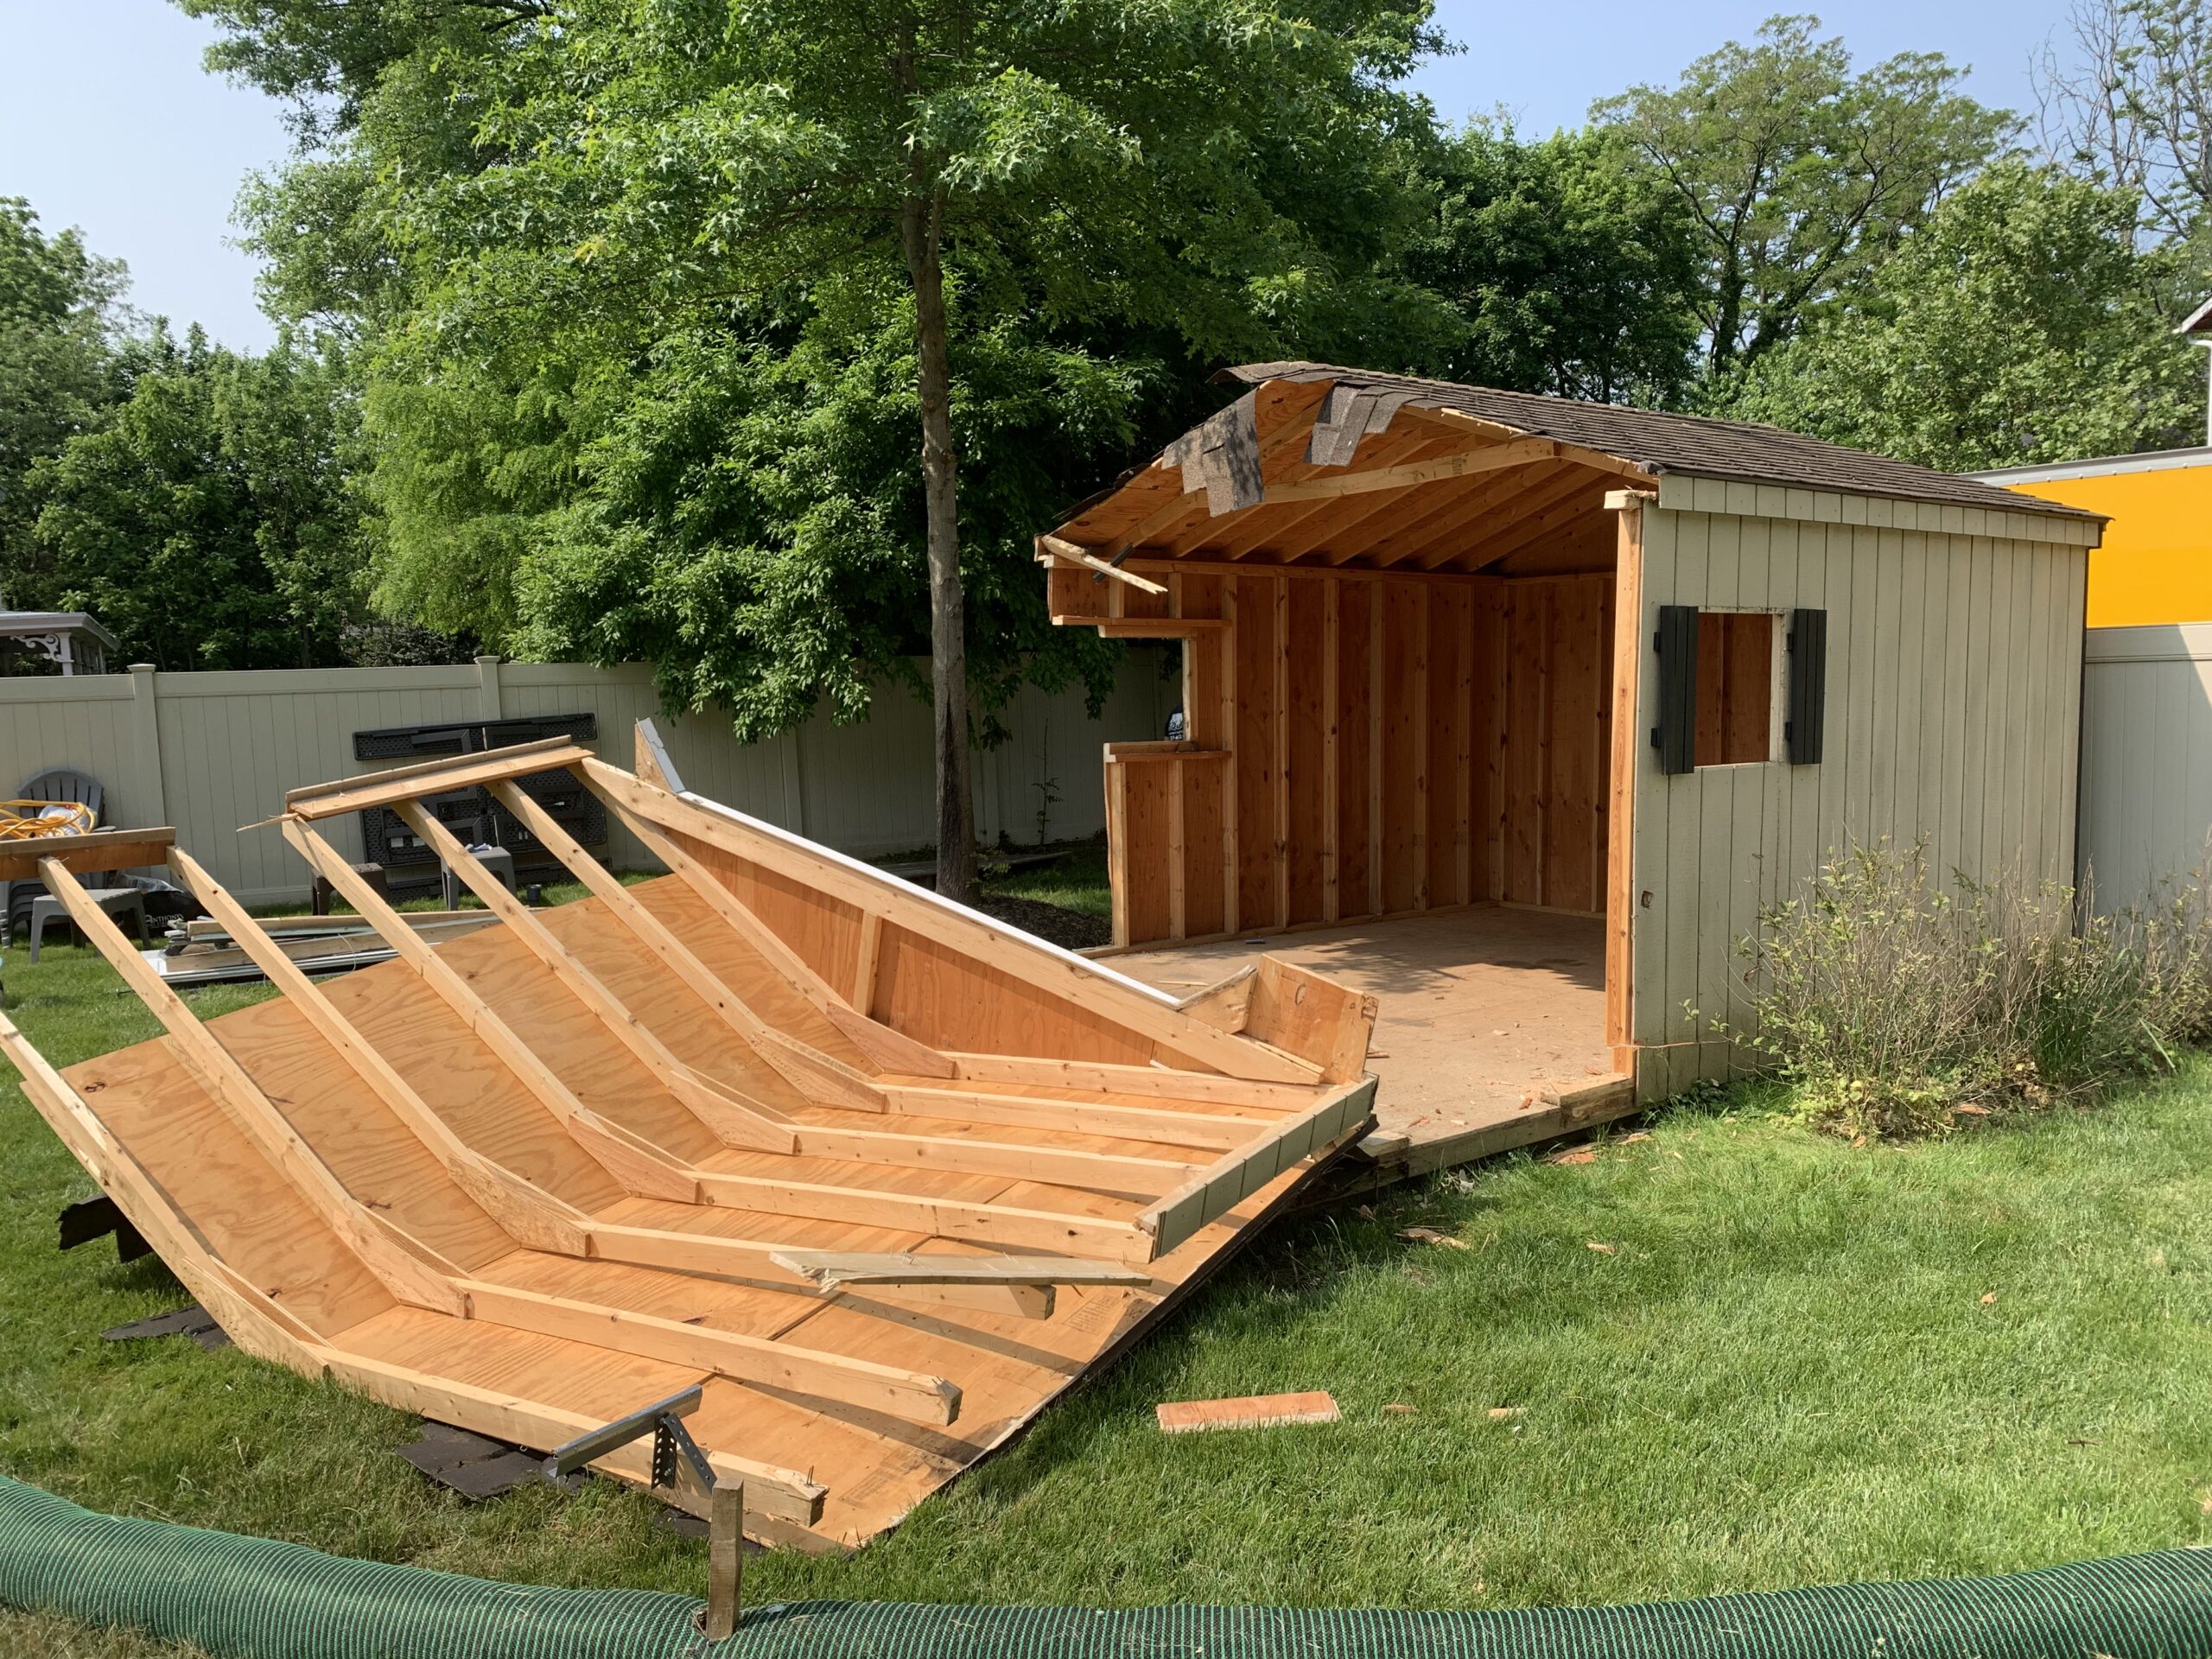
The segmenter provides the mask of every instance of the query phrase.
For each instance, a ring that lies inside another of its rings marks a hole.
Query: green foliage
[[[242,356],[210,345],[195,327],[181,343],[162,329],[125,350],[130,392],[98,429],[79,435],[38,467],[34,482],[41,502],[36,559],[10,572],[10,600],[23,606],[89,610],[121,640],[125,658],[172,670],[302,667],[339,662],[346,629],[360,611],[364,531],[346,478],[355,435],[340,365],[284,341],[264,357]]]
[[[124,286],[122,265],[90,256],[73,230],[46,237],[26,200],[0,196],[0,599],[19,607],[26,601],[16,575],[32,563],[32,531],[37,511],[29,480],[36,463],[56,454],[70,437],[92,427],[117,395],[117,378],[107,343],[107,327]]]
[[[2158,298],[2161,270],[2178,256],[2137,251],[2134,198],[2061,173],[2007,160],[1955,191],[1872,273],[1835,317],[1755,364],[1728,402],[1728,411],[1946,470],[1967,470],[2168,447],[2194,442],[2202,409],[2202,370],[2191,349],[2172,338]]]
[[[1961,1110],[1977,1114],[2089,1096],[2124,1081],[2170,1069],[2181,1049],[2212,1037],[2212,899],[2201,872],[2153,911],[2100,916],[2071,889],[2003,878],[1982,886],[1957,878],[1955,891],[1931,883],[1923,848],[1900,849],[1885,842],[1831,859],[1797,896],[1763,911],[1758,935],[1744,942],[1755,1019],[1743,1039],[1773,1063],[1810,1120],[1853,1135],[1893,1136],[1947,1129]]]
[[[1938,54],[1904,53],[1856,75],[1840,39],[1818,40],[1816,16],[1771,17],[1750,45],[1734,41],[1690,65],[1673,89],[1643,86],[1592,107],[1592,122],[1615,129],[1651,162],[1692,213],[1703,234],[1705,269],[1702,315],[1708,372],[1716,381],[1780,345],[1863,280],[1948,191],[1992,157],[2018,128],[2012,114],[1986,109],[1955,90],[1964,73]]]
[[[1111,650],[1046,626],[1029,538],[1128,456],[1213,406],[1199,367],[1226,358],[1312,353],[1398,366],[1437,366],[1457,327],[1448,310],[1414,284],[1375,274],[1422,201],[1404,182],[1427,116],[1388,86],[1432,41],[1417,0],[1345,0],[1300,17],[1266,4],[1092,3],[1045,10],[984,0],[915,7],[589,0],[545,27],[534,6],[329,9],[284,0],[192,0],[231,29],[219,64],[321,110],[325,145],[248,194],[273,299],[293,315],[344,319],[370,343],[366,411],[387,537],[376,569],[380,603],[522,655],[652,658],[672,704],[727,703],[747,735],[786,726],[819,702],[849,718],[927,642],[915,296],[900,228],[911,202],[933,216],[945,274],[969,678],[988,710],[1021,682],[1107,683]]]
[[[1440,141],[1423,169],[1436,199],[1436,220],[1412,236],[1401,257],[1405,274],[1453,305],[1465,327],[1434,372],[1472,384],[1580,398],[1665,407],[1681,403],[1695,374],[1703,272],[1700,232],[1687,204],[1619,133],[1605,130],[1558,134],[1538,143],[1522,143],[1509,125],[1479,121]]]

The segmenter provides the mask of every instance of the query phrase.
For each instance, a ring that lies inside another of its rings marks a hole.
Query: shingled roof
[[[1255,385],[1269,381],[1331,382],[1352,390],[1380,392],[1418,407],[1453,410],[1522,433],[1594,449],[1662,474],[1669,473],[2022,512],[2055,514],[2101,521],[2102,517],[1976,480],[1864,452],[1773,427],[1503,391],[1306,361],[1240,365],[1220,372],[1216,380]]]

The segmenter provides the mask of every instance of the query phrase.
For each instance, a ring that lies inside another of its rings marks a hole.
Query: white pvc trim
[[[1966,474],[1979,480],[2001,485],[2071,480],[2131,474],[2212,467],[2212,447],[2198,447],[2123,456],[2089,459],[2078,461],[1999,469]]]

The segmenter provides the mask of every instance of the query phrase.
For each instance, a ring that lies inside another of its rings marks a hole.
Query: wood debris
[[[1160,1432],[1172,1433],[1281,1426],[1329,1423],[1339,1421],[1340,1414],[1332,1395],[1325,1391],[1160,1403],[1154,1410]]]
[[[0,1016],[0,1049],[47,1122],[240,1349],[482,1436],[542,1452],[571,1443],[686,1389],[701,1393],[687,1426],[721,1479],[743,1483],[746,1531],[763,1541],[822,1550],[863,1542],[993,1447],[1176,1300],[1371,1124],[1372,1077],[1331,1076],[1366,1050],[1374,1001],[1268,957],[1238,1030],[1196,1016],[1164,995],[810,842],[685,792],[648,726],[633,774],[561,739],[447,759],[292,792],[275,822],[291,847],[352,906],[392,960],[319,982],[162,830],[105,833],[9,847],[0,880],[41,880],[165,1027],[166,1037],[58,1071]],[[171,870],[279,995],[202,1023],[85,892],[81,871],[145,865],[167,853]],[[486,906],[484,924],[452,938],[416,929],[366,884],[323,830],[328,819],[374,807],[396,811]],[[437,817],[436,802],[464,786],[486,790],[588,890],[553,910],[524,906]],[[589,790],[671,874],[627,887],[575,842],[531,792],[547,779]],[[596,1459],[603,1472],[645,1480],[651,1448],[633,1440]]]

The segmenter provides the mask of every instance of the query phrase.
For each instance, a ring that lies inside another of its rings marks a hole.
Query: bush
[[[2147,909],[2101,918],[2074,888],[2005,877],[1983,886],[1958,877],[1951,892],[1930,882],[1923,846],[1899,849],[1886,842],[1832,858],[1796,898],[1762,911],[1758,935],[1745,942],[1756,1025],[1745,1039],[1791,1083],[1811,1120],[1853,1135],[1894,1136],[1948,1128],[1961,1111],[1972,1115],[2083,1099],[2112,1084],[2169,1068],[2177,1047],[2212,1039],[2212,912],[2201,870]]]

